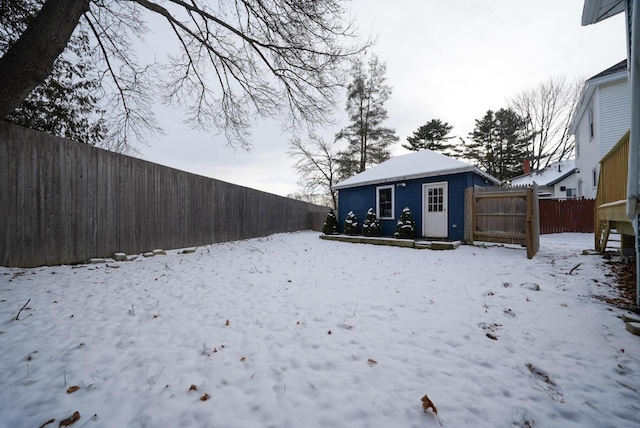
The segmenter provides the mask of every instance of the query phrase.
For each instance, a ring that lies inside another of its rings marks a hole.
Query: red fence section
[[[594,233],[594,213],[595,199],[570,199],[566,200],[554,199],[539,199],[540,233],[544,234],[568,232],[577,232]]]

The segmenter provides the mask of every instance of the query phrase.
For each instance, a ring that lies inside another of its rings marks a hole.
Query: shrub
[[[405,207],[402,213],[400,218],[397,223],[396,228],[394,235],[397,238],[401,238],[410,239],[414,238],[415,234],[415,222],[409,208]]]
[[[358,223],[356,215],[351,210],[347,215],[344,225],[344,233],[347,235],[357,235],[358,233]]]
[[[373,237],[378,237],[382,236],[382,230],[378,219],[374,211],[371,207],[367,213],[364,223],[363,222],[362,232],[364,236]]]
[[[338,221],[332,209],[331,209],[327,216],[323,225],[322,234],[329,235],[338,234]]]

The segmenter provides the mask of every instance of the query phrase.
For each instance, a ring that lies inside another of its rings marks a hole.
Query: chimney
[[[531,168],[530,161],[529,159],[525,159],[524,162],[524,174],[528,174],[531,172]]]

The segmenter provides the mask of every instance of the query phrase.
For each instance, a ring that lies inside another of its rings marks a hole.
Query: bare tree
[[[338,163],[336,158],[337,154],[333,148],[333,144],[326,142],[322,137],[312,134],[308,138],[307,143],[298,137],[294,137],[290,143],[288,155],[296,160],[295,166],[294,166],[300,177],[299,183],[303,189],[304,194],[309,195],[316,195],[319,191],[325,195],[330,195],[330,202],[333,208],[337,208],[337,191],[333,190],[332,186],[338,182]]]
[[[572,114],[578,100],[582,86],[581,81],[569,82],[564,78],[550,78],[532,89],[525,90],[508,101],[509,107],[515,111],[528,122],[529,130],[534,135],[529,145],[528,156],[531,161],[532,170],[536,171],[544,168],[552,162],[570,157],[574,151],[575,145],[573,137],[570,133]]]
[[[55,61],[80,25],[92,34],[100,61],[100,76],[108,110],[117,113],[112,137],[116,147],[130,144],[130,138],[143,138],[158,128],[150,107],[158,98],[166,104],[183,108],[187,120],[194,128],[224,131],[230,146],[248,148],[250,127],[256,117],[284,117],[288,125],[294,127],[328,120],[334,104],[334,98],[343,81],[343,63],[372,44],[370,40],[359,44],[353,22],[347,19],[346,0],[220,0],[216,2],[201,0],[45,0],[34,19],[0,59],[0,118],[7,117],[51,72]],[[177,42],[180,51],[165,64],[144,64],[139,61],[132,46],[148,32],[144,20],[160,16]]]

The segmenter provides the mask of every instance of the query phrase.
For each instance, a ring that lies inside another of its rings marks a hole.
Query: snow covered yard
[[[201,247],[193,255],[169,251],[168,255],[119,263],[22,269],[0,268],[0,427],[38,427],[55,418],[49,428],[78,412],[81,418],[72,426],[103,427],[423,427],[481,427],[640,427],[640,338],[626,332],[618,310],[590,296],[610,293],[608,271],[601,256],[580,254],[594,241],[591,234],[542,235],[540,253],[528,261],[524,249],[469,247],[442,252],[323,241],[314,231]],[[435,403],[440,421],[431,411],[424,413],[420,399],[426,394]],[[12,319],[30,298],[18,321]]]

